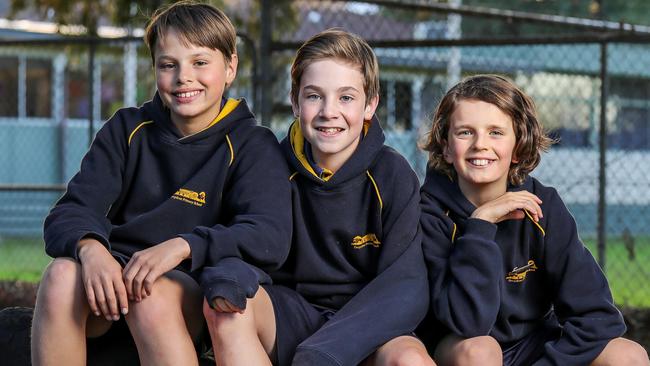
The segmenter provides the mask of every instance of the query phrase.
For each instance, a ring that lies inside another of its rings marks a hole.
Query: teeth
[[[318,127],[320,128],[316,128],[320,131],[329,134],[333,134],[338,132],[342,130],[342,129],[334,127],[325,128],[323,127]]]
[[[477,166],[484,166],[488,165],[489,161],[490,160],[484,159],[472,159],[468,161],[470,162],[470,163]]]
[[[187,98],[192,97],[199,94],[201,92],[199,91],[190,91],[192,92],[188,92],[176,93],[176,96],[182,98]]]

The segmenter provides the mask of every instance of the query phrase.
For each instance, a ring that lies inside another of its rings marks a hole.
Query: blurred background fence
[[[650,307],[649,268],[650,254],[650,28],[603,21],[499,11],[463,5],[457,0],[442,4],[423,1],[250,1],[226,8],[240,30],[239,54],[240,66],[237,80],[228,93],[234,97],[245,97],[252,104],[261,123],[272,128],[281,139],[293,117],[289,101],[289,68],[294,52],[302,41],[319,31],[331,27],[345,28],[366,38],[374,48],[380,62],[381,93],[378,114],[387,136],[387,142],[405,155],[421,178],[425,170],[426,155],[417,148],[418,141],[430,126],[430,116],[446,89],[464,77],[476,73],[497,73],[508,76],[534,98],[543,123],[560,142],[547,153],[533,175],[547,185],[556,187],[576,218],[580,235],[606,272],[619,306]],[[121,106],[138,105],[152,97],[155,87],[150,57],[140,37],[102,38],[75,38],[47,35],[8,34],[0,28],[0,97],[0,278],[19,278],[37,280],[46,262],[41,235],[43,219],[76,170],[97,128]]]

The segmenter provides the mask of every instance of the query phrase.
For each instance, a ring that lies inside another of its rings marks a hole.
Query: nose
[[[474,149],[479,150],[484,150],[488,148],[488,143],[487,136],[483,133],[476,133],[475,136],[473,144]]]
[[[192,81],[193,77],[192,68],[187,66],[179,65],[177,68],[177,84],[185,84]]]
[[[332,98],[324,98],[323,97],[319,115],[323,118],[328,119],[335,118],[337,114],[337,108],[335,100]]]

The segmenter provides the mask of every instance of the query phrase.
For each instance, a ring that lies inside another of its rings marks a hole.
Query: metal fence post
[[[597,236],[598,258],[599,264],[604,272],[606,263],[606,169],[606,154],[607,122],[607,105],[609,85],[607,56],[608,50],[608,45],[607,41],[603,41],[600,45],[600,66],[601,64],[600,73],[601,84],[600,97],[600,121],[599,144],[599,171],[598,178],[599,182],[598,195]]]
[[[260,64],[261,68],[260,72],[261,80],[261,124],[265,126],[271,126],[273,98],[272,100],[272,79],[271,54],[270,47],[272,39],[272,31],[271,0],[261,0],[261,26],[260,49]]]
[[[89,120],[88,133],[88,146],[90,146],[93,140],[94,136],[94,99],[95,95],[94,84],[94,75],[96,44],[95,39],[90,39],[88,45],[89,49],[88,68],[88,93],[89,97],[88,116]]]

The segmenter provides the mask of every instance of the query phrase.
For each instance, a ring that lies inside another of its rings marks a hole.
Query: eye
[[[354,99],[352,96],[348,95],[344,95],[340,97],[340,100],[343,102],[347,102],[345,103],[353,101]]]
[[[172,69],[176,66],[174,65],[176,64],[167,62],[168,63],[162,63],[158,65],[158,68],[161,69],[165,70],[166,69]]]
[[[305,100],[306,99],[310,101],[315,101],[320,99],[320,95],[316,94],[309,94],[305,96]]]
[[[490,130],[490,135],[500,136],[504,135],[503,131],[499,130],[492,130],[491,132]]]
[[[456,135],[461,136],[471,136],[472,134],[473,133],[469,130],[464,129],[462,130],[458,130],[456,133]]]
[[[195,61],[194,65],[197,66],[203,66],[208,65],[208,62],[204,60],[197,60],[199,61]]]

